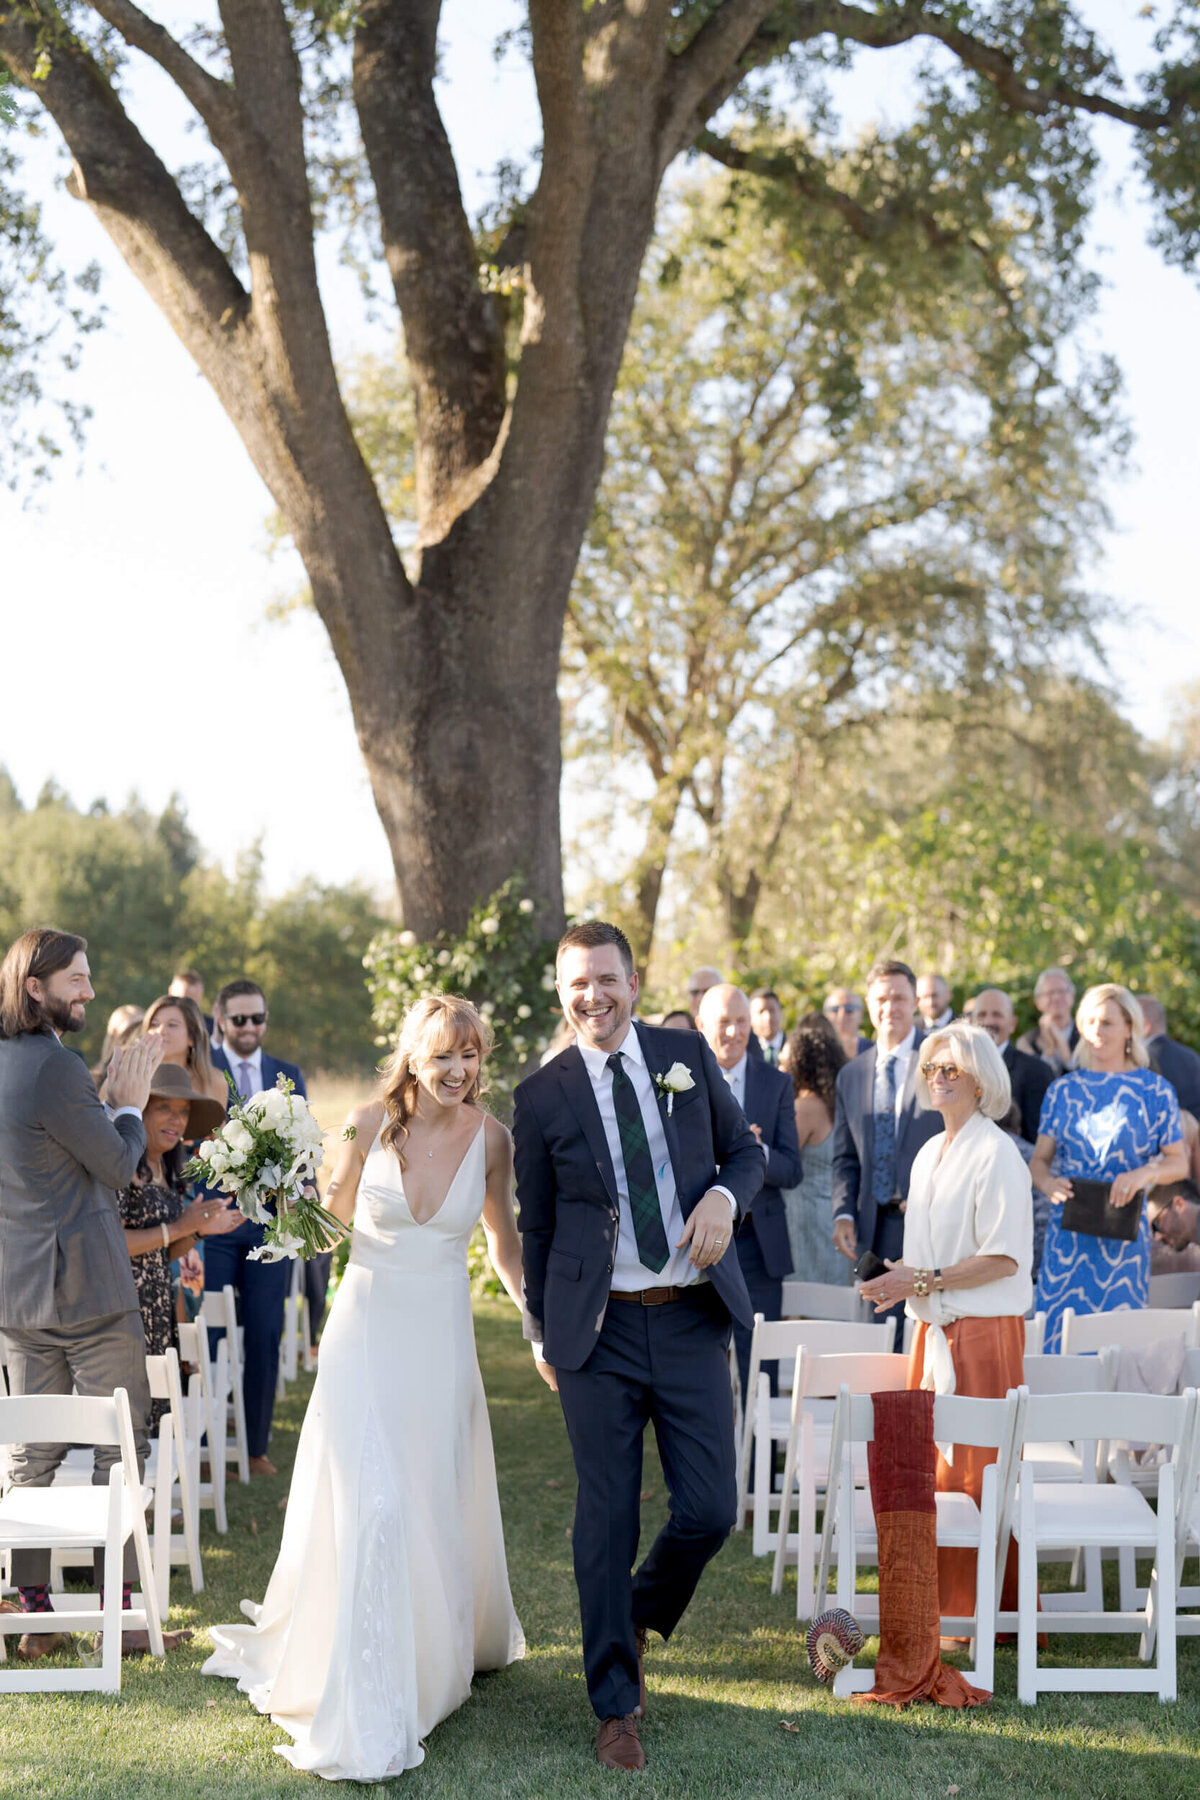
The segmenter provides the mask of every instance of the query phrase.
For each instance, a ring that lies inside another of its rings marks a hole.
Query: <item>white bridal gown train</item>
[[[279,1557],[261,1606],[241,1603],[252,1624],[215,1627],[205,1673],[230,1677],[296,1741],[277,1749],[295,1767],[330,1779],[383,1780],[423,1762],[422,1737],[467,1699],[475,1671],[500,1669],[524,1654],[524,1638],[510,1598],[487,1406],[476,1360],[466,1250],[484,1203],[486,1130],[481,1121],[438,1213],[419,1225],[406,1207],[399,1159],[374,1141],[359,1187],[349,1264],[321,1344],[319,1370],[298,1447]]]

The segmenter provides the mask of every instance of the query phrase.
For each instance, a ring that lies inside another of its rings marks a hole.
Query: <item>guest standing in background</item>
[[[1200,1055],[1167,1035],[1167,1017],[1165,1007],[1154,996],[1144,995],[1139,997],[1146,1026],[1146,1041],[1151,1067],[1164,1075],[1174,1088],[1181,1108],[1195,1117],[1200,1116]]]
[[[1025,1315],[1030,1305],[1033,1224],[1029,1173],[1013,1141],[996,1123],[1012,1104],[1008,1074],[992,1038],[981,1029],[957,1023],[928,1035],[922,1045],[917,1091],[921,1104],[939,1113],[945,1130],[922,1146],[913,1163],[904,1225],[903,1256],[887,1273],[863,1285],[863,1296],[884,1313],[903,1297],[907,1314],[916,1321],[907,1386],[979,1398],[1001,1398],[1024,1380]],[[976,1552],[943,1548],[937,1551],[941,1614],[972,1616],[976,1602]],[[955,1444],[952,1463],[937,1455],[936,1488],[967,1493],[979,1505],[985,1468],[996,1460],[997,1451]],[[1004,1577],[1003,1609],[1017,1609],[1016,1555],[1012,1545]]]
[[[733,985],[722,984],[708,990],[701,1003],[699,1024],[730,1090],[753,1130],[765,1158],[764,1184],[749,1207],[742,1212],[734,1226],[734,1239],[739,1261],[754,1311],[770,1321],[782,1317],[782,1282],[792,1269],[785,1207],[781,1189],[797,1185],[803,1178],[795,1130],[790,1077],[749,1054],[752,1015],[744,992]],[[752,1330],[734,1318],[733,1331],[744,1403],[750,1405],[747,1389]],[[763,1364],[774,1394],[777,1390],[777,1363]]]
[[[204,1011],[205,987],[203,978],[198,971],[188,968],[177,971],[169,984],[168,992],[171,996],[189,999],[194,1003],[200,1012],[211,1043],[214,1023],[212,1016]]]
[[[194,1089],[184,1068],[163,1061],[156,1070],[142,1118],[147,1147],[130,1181],[117,1195],[149,1355],[160,1355],[178,1342],[170,1269],[172,1261],[183,1257],[198,1237],[224,1234],[237,1227],[240,1217],[215,1194],[189,1203],[181,1177],[186,1140],[197,1141],[217,1129],[226,1115],[223,1104]],[[169,1402],[154,1401],[149,1419],[153,1431]]]
[[[908,964],[890,959],[875,964],[867,978],[867,1001],[877,1038],[869,1050],[844,1066],[837,1078],[833,1171],[834,1243],[852,1264],[868,1249],[882,1259],[899,1259],[903,1251],[903,1212],[913,1160],[924,1141],[942,1131],[941,1116],[918,1106],[917,1070],[923,1035],[916,1025],[916,979]]]
[[[1062,1075],[1071,1065],[1071,1058],[1079,1040],[1079,1030],[1072,1015],[1075,993],[1074,985],[1064,969],[1056,966],[1042,970],[1035,985],[1034,1000],[1039,1012],[1039,1024],[1017,1040],[1017,1047],[1025,1052],[1042,1057],[1050,1067],[1053,1075]]]
[[[1015,1013],[1010,997],[1000,989],[985,989],[975,997],[972,1023],[987,1031],[1000,1052],[1009,1076],[1013,1102],[1020,1111],[1020,1133],[1031,1146],[1035,1144],[1043,1099],[1054,1076],[1044,1059],[1018,1049],[1012,1041]]]
[[[682,1009],[675,1009],[665,1013],[660,1022],[663,1028],[678,1030],[694,1031],[696,1027],[694,1018],[692,1014]]]
[[[104,1080],[115,1049],[133,1039],[144,1016],[143,1008],[130,1002],[116,1008],[109,1017],[99,1059],[91,1071],[98,1090],[102,1089]]]
[[[184,1068],[197,1092],[220,1104],[222,1117],[227,1109],[229,1090],[224,1074],[214,1066],[209,1033],[198,1005],[192,999],[168,994],[153,1000],[142,1021],[141,1035],[157,1035],[163,1043],[163,1062]]]
[[[700,1004],[705,994],[710,988],[719,984],[723,978],[719,970],[711,966],[702,966],[691,972],[687,982],[687,995],[688,1005],[694,1024],[698,1013]]]
[[[919,976],[917,984],[917,1004],[922,1024],[926,1032],[948,1025],[954,1019],[949,982],[939,972],[928,972]]]
[[[1079,1037],[1074,1069],[1051,1085],[1044,1102],[1031,1175],[1050,1197],[1052,1207],[1034,1305],[1047,1313],[1045,1349],[1050,1353],[1061,1349],[1062,1314],[1068,1306],[1081,1313],[1146,1307],[1150,1273],[1150,1223],[1144,1207],[1133,1242],[1063,1229],[1059,1208],[1072,1194],[1072,1179],[1110,1183],[1110,1201],[1116,1207],[1137,1203],[1142,1191],[1183,1179],[1188,1172],[1180,1112],[1175,1093],[1166,1079],[1149,1068],[1141,1008],[1129,990],[1111,982],[1088,989],[1076,1014]]]
[[[277,1471],[267,1454],[275,1397],[285,1305],[291,1278],[291,1261],[251,1260],[251,1253],[263,1243],[263,1226],[245,1219],[226,1235],[208,1242],[205,1252],[205,1289],[213,1293],[231,1284],[239,1293],[244,1340],[243,1384],[250,1467],[252,1475],[275,1475]],[[224,986],[217,997],[215,1019],[222,1035],[222,1047],[212,1058],[218,1072],[229,1072],[242,1099],[276,1086],[280,1074],[291,1080],[301,1097],[307,1093],[301,1069],[264,1053],[262,1046],[269,1015],[266,999],[257,983],[242,978]]]
[[[750,995],[750,1016],[752,1033],[760,1048],[764,1061],[778,1068],[785,1041],[781,1003],[775,991],[765,988],[758,988]]]
[[[834,1129],[837,1077],[847,1059],[836,1030],[822,1013],[807,1014],[788,1037],[784,1063],[793,1083],[794,1113],[803,1177],[801,1184],[783,1191],[794,1274],[798,1279],[846,1287],[853,1284],[853,1267],[834,1245],[832,1204]]]
[[[823,1013],[837,1032],[845,1057],[849,1061],[871,1048],[871,1040],[862,1034],[860,1028],[864,1013],[864,1001],[852,990],[845,987],[833,988],[826,996],[823,1005]]]

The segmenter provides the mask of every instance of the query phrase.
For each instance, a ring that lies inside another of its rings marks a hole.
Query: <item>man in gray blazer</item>
[[[141,1315],[115,1192],[130,1182],[146,1149],[142,1113],[163,1048],[153,1035],[115,1056],[108,1072],[109,1117],[84,1062],[61,1041],[84,1026],[86,1003],[93,998],[84,938],[39,927],[15,941],[0,966],[0,1336],[12,1394],[110,1395],[119,1386],[128,1392],[139,1458],[146,1456],[149,1396]],[[27,1613],[49,1611],[50,1551],[26,1550],[12,1554],[12,1578]],[[39,1443],[15,1447],[10,1461],[13,1485],[49,1486],[68,1446]],[[66,1641],[52,1633],[28,1633],[19,1648],[29,1659],[47,1655]],[[120,1453],[116,1446],[96,1448],[93,1482],[103,1486]],[[123,1578],[130,1583],[136,1571],[131,1546]],[[127,1648],[140,1648],[131,1632]]]

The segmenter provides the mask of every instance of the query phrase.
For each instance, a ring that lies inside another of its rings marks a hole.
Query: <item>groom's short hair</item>
[[[608,944],[615,946],[618,950],[627,974],[632,977],[634,970],[634,959],[632,949],[626,935],[615,925],[601,920],[591,920],[570,927],[559,940],[556,952],[556,965],[566,950],[575,947],[589,949]]]

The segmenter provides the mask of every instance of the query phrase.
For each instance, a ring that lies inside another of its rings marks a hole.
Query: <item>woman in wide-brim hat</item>
[[[147,1354],[161,1354],[178,1342],[170,1274],[171,1263],[185,1254],[200,1237],[223,1234],[239,1225],[242,1216],[219,1195],[188,1202],[182,1181],[186,1142],[202,1138],[218,1128],[226,1115],[221,1103],[194,1089],[187,1071],[178,1065],[163,1063],[158,1067],[142,1117],[146,1135],[146,1149],[132,1183],[117,1194],[145,1331]],[[166,1402],[154,1402],[150,1424],[153,1430]]]

